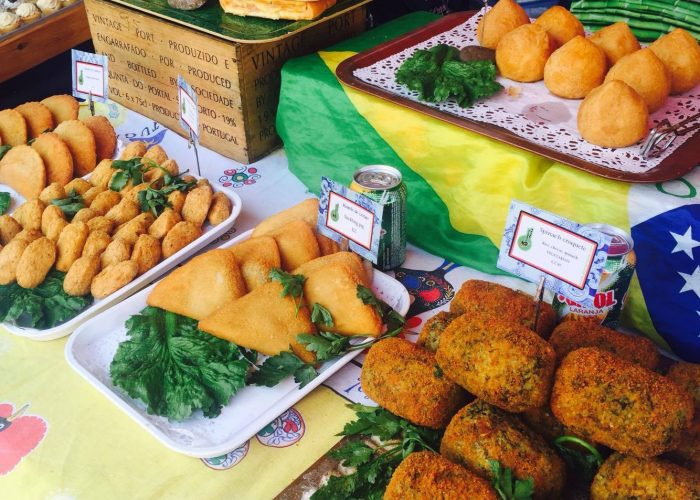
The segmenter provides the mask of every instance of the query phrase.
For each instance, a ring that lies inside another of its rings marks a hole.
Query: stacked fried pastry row
[[[29,102],[12,109],[0,110],[0,144],[13,147],[0,159],[0,183],[7,184],[27,199],[36,198],[45,187],[55,183],[64,186],[75,177],[82,177],[93,171],[98,163],[105,159],[111,159],[115,152],[117,141],[116,132],[105,116],[92,116],[79,121],[79,105],[76,99],[68,95],[55,95],[38,102]]]

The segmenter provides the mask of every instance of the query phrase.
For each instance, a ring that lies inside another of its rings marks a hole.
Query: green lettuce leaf
[[[154,307],[146,307],[140,314],[133,316],[126,321],[128,339],[120,344],[110,366],[110,374],[114,385],[121,388],[131,397],[143,401],[147,406],[148,413],[166,417],[175,421],[185,420],[196,410],[201,410],[206,417],[212,418],[219,415],[222,408],[238,390],[245,386],[248,364],[237,345],[200,331],[196,320]]]

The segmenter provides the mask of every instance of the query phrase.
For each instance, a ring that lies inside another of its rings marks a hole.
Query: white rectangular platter
[[[55,327],[43,330],[34,328],[18,326],[8,322],[3,322],[2,325],[13,334],[34,340],[45,341],[56,339],[68,335],[80,325],[93,316],[134,293],[145,286],[221,236],[231,228],[241,212],[242,202],[239,196],[233,191],[224,188],[220,190],[228,197],[232,204],[232,211],[228,218],[220,224],[213,226],[207,224],[203,225],[203,235],[168,258],[162,261],[145,273],[105,298],[97,300],[75,317]],[[2,186],[3,191],[6,186]]]
[[[146,299],[154,284],[89,321],[76,330],[67,343],[65,353],[68,363],[91,384],[168,448],[179,453],[198,458],[209,458],[223,455],[239,447],[269,423],[309,393],[362,351],[355,351],[347,354],[341,358],[323,363],[319,370],[319,376],[301,390],[291,377],[272,388],[253,386],[247,386],[234,395],[218,417],[212,419],[204,417],[199,410],[183,422],[172,422],[166,418],[148,414],[143,403],[133,399],[112,384],[109,372],[110,364],[120,343],[127,339],[124,322],[147,306]],[[385,274],[374,270],[372,288],[375,294],[402,315],[407,313],[410,303],[408,292],[399,282]],[[252,231],[248,231],[221,247],[225,248],[249,238]]]

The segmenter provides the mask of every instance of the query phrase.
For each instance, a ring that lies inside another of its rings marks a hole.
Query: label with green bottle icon
[[[101,102],[106,102],[108,94],[108,60],[106,56],[77,50],[71,50],[73,84],[72,93],[75,97]]]
[[[544,277],[546,287],[556,293],[561,294],[581,304],[593,304],[607,258],[607,251],[611,243],[610,236],[590,226],[583,225],[518,201],[512,200],[500,249],[497,267],[532,282],[538,282]]]

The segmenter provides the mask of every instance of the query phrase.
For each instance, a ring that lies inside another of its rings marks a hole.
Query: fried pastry
[[[194,258],[183,266],[175,270],[159,282],[148,296],[147,301],[148,305],[157,307],[195,319],[200,320],[210,315],[224,305],[242,296],[247,292],[244,281],[235,258],[231,251],[216,249],[207,252]],[[261,315],[268,314],[268,310],[261,310],[256,314]]]
[[[281,261],[279,251],[275,241],[272,237],[266,236],[261,237],[252,238],[229,248],[229,251],[233,253],[240,268],[247,289],[251,291],[261,285],[270,281],[269,274],[271,269],[281,267]]]

